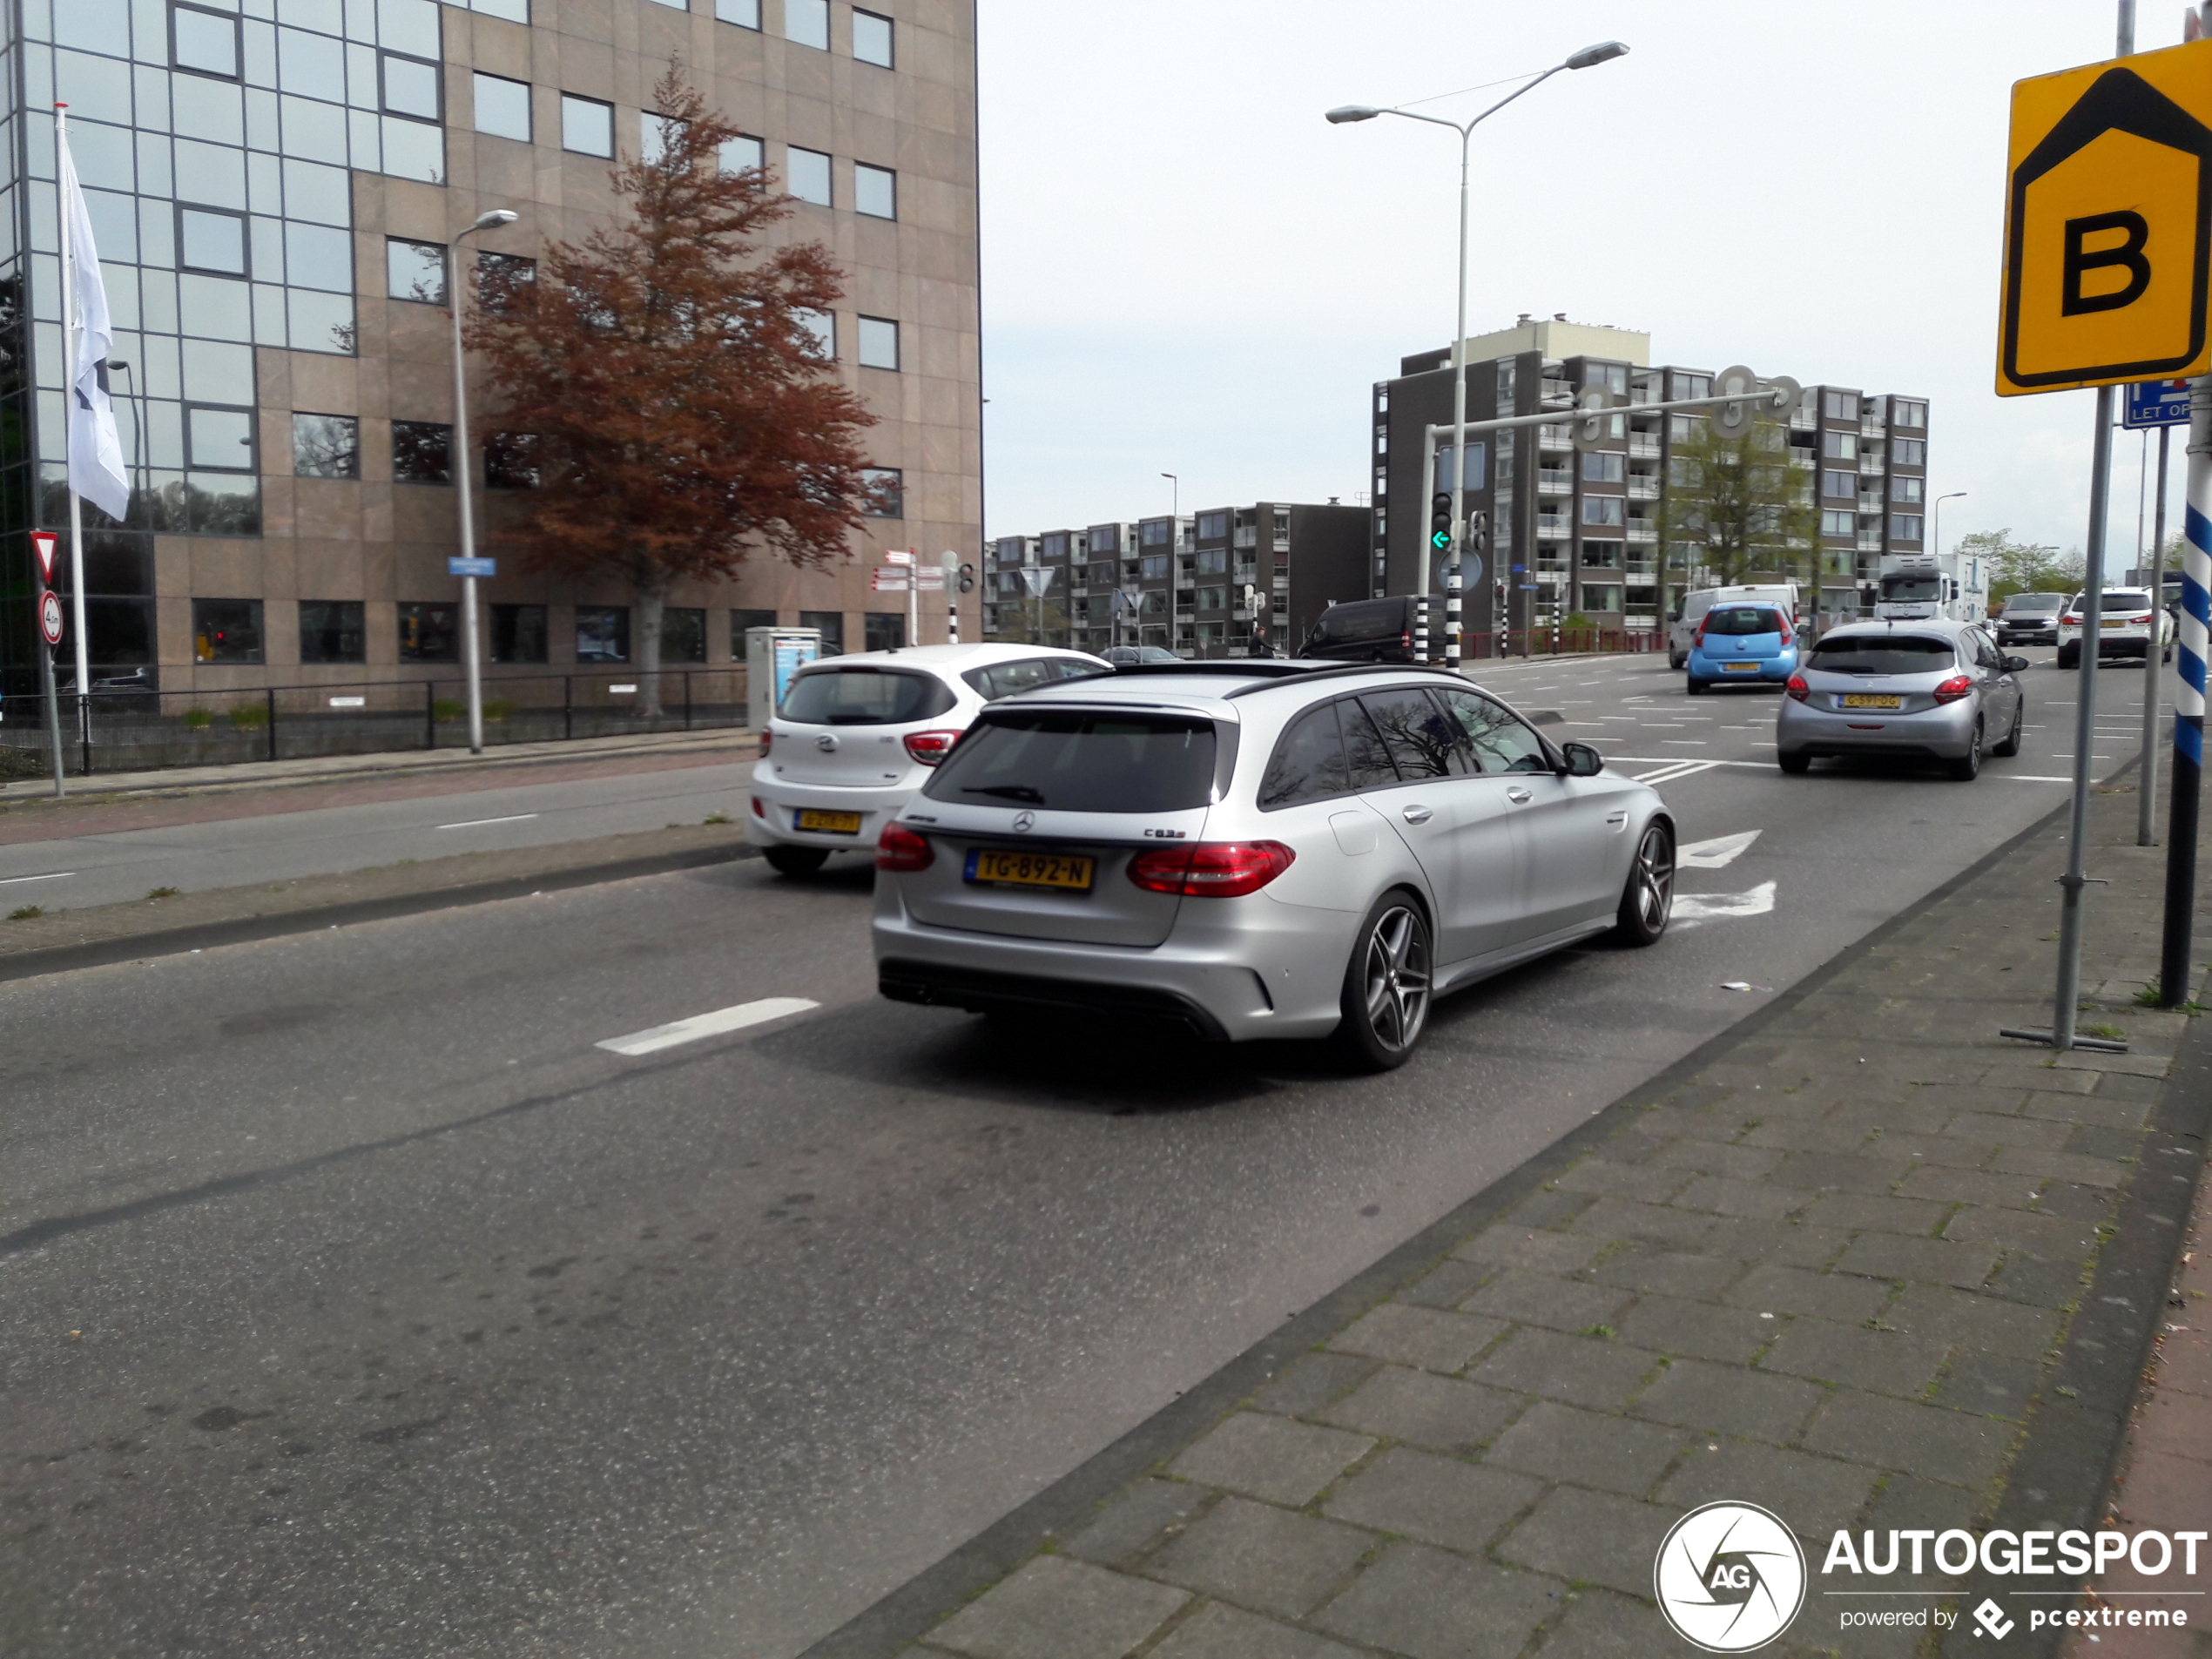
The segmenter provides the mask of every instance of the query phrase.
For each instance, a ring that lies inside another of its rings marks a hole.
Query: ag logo
[[[1721,1501],[1692,1510],[1676,1523],[1661,1544],[1654,1568],[1655,1594],[1668,1623],[1685,1640],[1710,1653],[1742,1653],[1766,1646],[1786,1629],[1804,1604],[1808,1575],[1802,1550],[1789,1527],[1774,1514],[1754,1505]]]

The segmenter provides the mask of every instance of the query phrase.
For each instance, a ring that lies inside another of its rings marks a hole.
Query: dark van
[[[1415,595],[1333,604],[1318,618],[1297,654],[1301,658],[1349,662],[1414,662],[1413,638],[1417,607],[1426,603]],[[1434,655],[1442,656],[1443,606],[1436,605],[1430,610],[1430,649]]]

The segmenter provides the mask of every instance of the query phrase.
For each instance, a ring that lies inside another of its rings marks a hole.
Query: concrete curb
[[[759,848],[739,844],[646,855],[273,914],[207,921],[189,926],[24,952],[0,958],[0,982],[406,916],[726,863],[759,856]]]
[[[1730,1049],[1775,1024],[1934,905],[1977,880],[2066,817],[2061,805],[1927,894],[1912,907],[1887,919],[1772,1000],[1626,1094],[1271,1332],[1042,1492],[803,1652],[800,1659],[890,1659],[1048,1543],[1093,1517],[1099,1505],[1197,1436],[1299,1355],[1339,1331],[1375,1303],[1446,1256],[1460,1242],[1502,1216]],[[2117,1455],[2137,1372],[2129,1371],[2116,1414],[2052,1433],[2102,1434],[2101,1442],[2079,1460],[2099,1482],[2083,1501],[2094,1504]],[[2124,1357],[2139,1361],[2162,1295],[2134,1312]],[[2182,1204],[2172,1236],[2161,1231],[2148,1250],[2172,1251],[2188,1210]],[[2040,1447],[2040,1411],[2027,1429],[2029,1447]],[[2191,1035],[2212,1045],[2212,1032],[2192,1027]],[[2098,781],[2107,783],[2131,769],[2132,762]]]

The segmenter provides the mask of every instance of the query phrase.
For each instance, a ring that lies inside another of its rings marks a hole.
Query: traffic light
[[[1430,540],[1433,550],[1440,552],[1447,551],[1453,543],[1453,495],[1447,490],[1433,496]]]

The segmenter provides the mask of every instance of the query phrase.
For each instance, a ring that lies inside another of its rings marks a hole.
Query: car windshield
[[[1912,573],[1886,575],[1878,579],[1883,599],[1898,602],[1934,602],[1942,597],[1941,578],[1934,574]]]
[[[949,710],[955,702],[951,690],[931,675],[870,667],[845,666],[800,673],[792,679],[779,711],[779,718],[799,724],[853,725],[906,724],[931,718]]]
[[[1310,644],[1331,642],[1354,643],[1377,640],[1402,633],[1405,628],[1405,608],[1401,601],[1341,604],[1324,612],[1309,636]]]
[[[2005,602],[2003,615],[2008,617],[2017,615],[2032,613],[2041,614],[2057,610],[2063,601],[2060,595],[2031,594],[2017,596]]]
[[[1930,637],[1870,634],[1832,636],[1816,644],[1806,665],[1819,671],[1859,675],[1906,675],[1936,671],[1951,667],[1954,656],[1954,644],[1947,639]]]
[[[1205,806],[1211,799],[1216,742],[1212,723],[1198,718],[1116,713],[1082,713],[1011,710],[985,712],[931,779],[923,793],[939,801],[1028,806],[1086,813],[1153,813]]]
[[[1764,606],[1730,605],[1716,607],[1708,613],[1704,624],[1707,635],[1745,636],[1781,632],[1779,613]]]

